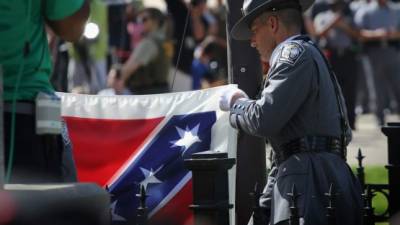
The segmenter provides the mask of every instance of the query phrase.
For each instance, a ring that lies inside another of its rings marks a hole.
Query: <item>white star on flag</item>
[[[181,147],[182,151],[183,149],[182,156],[194,143],[198,142],[202,142],[201,141],[198,136],[199,124],[197,124],[193,129],[189,129],[187,126],[185,130],[184,130],[178,127],[176,127],[178,133],[180,137],[180,139],[173,141],[170,142],[173,144],[171,147]]]
[[[123,217],[115,213],[116,203],[117,205],[117,200],[115,201],[110,205],[111,211],[112,221],[125,221],[127,220]]]
[[[146,191],[147,189],[147,185],[150,184],[163,183],[154,175],[163,167],[161,166],[160,168],[155,171],[153,171],[153,169],[148,170],[144,168],[140,167],[140,169],[142,172],[145,178],[144,180],[140,182],[140,185],[143,185]]]

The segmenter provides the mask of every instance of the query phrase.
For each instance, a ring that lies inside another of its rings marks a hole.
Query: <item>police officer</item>
[[[347,122],[345,105],[337,82],[334,75],[320,51],[308,37],[300,35],[302,20],[302,11],[306,10],[313,2],[312,0],[246,0],[243,5],[243,16],[232,29],[231,34],[237,40],[251,40],[251,46],[257,49],[263,61],[268,61],[270,66],[260,98],[255,100],[249,99],[242,90],[235,88],[221,95],[220,108],[230,112],[230,122],[232,126],[251,135],[266,137],[273,148],[273,164],[260,203],[269,218],[270,224],[289,224],[290,213],[289,208],[291,191],[294,184],[300,194],[297,199],[297,208],[303,224],[310,225],[328,224],[325,211],[329,201],[325,194],[329,191],[330,186],[334,188],[336,213],[336,224],[349,225],[361,224],[361,195],[360,186],[345,161],[345,149],[351,138],[351,131]]]

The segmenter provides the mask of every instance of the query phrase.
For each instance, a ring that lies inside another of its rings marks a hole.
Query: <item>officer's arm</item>
[[[256,101],[243,98],[238,99],[231,109],[230,122],[235,127],[243,130],[247,133],[259,136],[268,136],[278,134],[284,126],[298,110],[309,94],[312,90],[312,83],[313,75],[317,74],[317,68],[309,52],[304,52],[293,65],[285,62],[279,62],[270,75],[269,85],[263,90],[261,98]]]
[[[56,17],[48,16],[46,18],[47,23],[55,33],[63,39],[67,41],[73,42],[78,41],[82,34],[87,20],[89,15],[90,9],[89,5],[88,0],[84,0],[84,1],[81,7],[71,15],[65,17],[60,19]],[[52,9],[46,9],[49,10],[53,10],[53,12],[57,12],[57,1],[54,0],[46,2],[50,2],[47,7]],[[65,1],[68,2],[70,1]]]

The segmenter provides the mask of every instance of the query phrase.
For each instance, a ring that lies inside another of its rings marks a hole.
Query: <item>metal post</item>
[[[362,190],[364,190],[365,184],[365,176],[363,164],[362,162],[365,157],[366,156],[362,155],[361,149],[359,149],[358,152],[356,159],[358,160],[357,177],[359,181],[362,188]]]
[[[236,201],[235,205],[237,224],[247,224],[252,212],[251,211],[252,202],[248,195],[252,190],[255,182],[264,187],[266,178],[265,159],[265,139],[250,136],[240,132],[238,136],[237,151],[236,182]],[[243,0],[227,0],[227,19],[228,65],[228,75],[230,83],[235,83],[252,98],[256,96],[262,81],[261,65],[259,60],[259,56],[255,49],[251,47],[249,41],[239,41],[233,40],[229,34],[233,26],[241,16],[241,10]]]
[[[297,190],[295,184],[293,184],[292,187],[291,193],[287,193],[287,194],[290,198],[290,214],[289,224],[292,225],[298,225],[300,224],[297,203],[297,198],[302,194],[298,193],[297,194]]]
[[[5,179],[5,163],[4,159],[5,155],[4,146],[4,124],[3,111],[4,113],[3,107],[4,109],[3,100],[3,74],[2,67],[0,64],[0,111],[1,109],[0,118],[0,190],[2,190],[4,189]]]
[[[105,186],[104,190],[108,193],[110,200],[110,201],[112,204],[113,196],[110,191],[110,189],[108,185],[105,185]],[[110,214],[109,220],[109,224],[111,224],[113,219],[113,209],[114,211],[113,207],[110,207],[109,210],[109,216]]]
[[[400,210],[400,179],[399,180],[400,174],[400,123],[388,123],[388,125],[382,128],[382,132],[387,136],[388,140],[388,165],[385,167],[388,169],[389,185],[389,192],[390,196],[389,201],[389,215],[390,217]]]
[[[228,158],[228,154],[214,151],[209,151],[193,154],[191,159],[185,159],[185,164],[188,169],[192,171],[193,195],[193,203],[190,207],[194,213],[194,225],[229,225],[229,209],[233,208],[233,204],[229,204],[228,170],[235,164],[235,159]]]
[[[373,214],[374,208],[372,208],[372,201],[373,195],[369,186],[367,184],[367,186],[364,193],[362,195],[364,201],[363,214],[363,225],[374,225],[374,212]]]
[[[326,216],[328,221],[328,225],[336,225],[336,210],[335,203],[336,195],[333,183],[331,183],[328,193],[325,193],[325,197],[326,195],[328,199],[328,207],[326,207],[327,211],[327,212]]]
[[[250,193],[250,195],[252,199],[253,219],[253,225],[262,225],[267,224],[264,217],[265,217],[259,204],[259,202],[261,195],[260,187],[257,182],[254,188],[254,192]]]
[[[136,225],[147,225],[147,218],[148,220],[147,214],[146,199],[148,196],[146,195],[146,191],[143,185],[140,185],[140,193],[136,195],[139,199],[140,201],[139,206],[137,209]]]

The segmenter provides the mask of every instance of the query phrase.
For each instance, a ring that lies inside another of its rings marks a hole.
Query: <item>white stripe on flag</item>
[[[163,207],[179,192],[188,182],[192,177],[192,173],[190,171],[189,173],[185,175],[185,176],[171,191],[159,204],[156,208],[155,208],[149,213],[149,217],[153,216],[156,212],[157,212]]]

